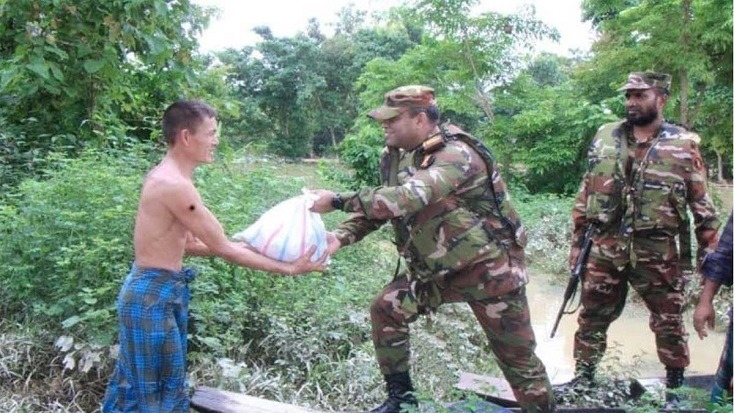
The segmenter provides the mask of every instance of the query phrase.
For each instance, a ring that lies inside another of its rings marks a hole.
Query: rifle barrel
[[[583,241],[581,252],[576,262],[573,267],[568,283],[564,292],[563,302],[556,317],[553,327],[551,331],[550,338],[554,337],[563,314],[571,314],[567,310],[568,303],[575,294],[578,287],[579,281],[581,279],[592,244],[591,237],[595,229],[595,225],[590,223],[586,230]]]

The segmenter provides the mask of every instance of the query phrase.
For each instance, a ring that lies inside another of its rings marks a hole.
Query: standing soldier
[[[581,301],[583,307],[578,318],[579,327],[575,335],[574,352],[576,376],[569,385],[593,385],[596,368],[606,349],[606,335],[609,325],[618,318],[624,307],[629,284],[640,294],[650,312],[650,328],[654,332],[659,360],[666,366],[666,386],[670,390],[681,386],[685,367],[689,365],[689,353],[682,315],[686,280],[679,267],[676,237],[682,222],[687,216],[687,205],[693,213],[699,260],[715,247],[719,222],[712,202],[706,190],[706,171],[698,149],[700,139],[695,133],[663,121],[662,113],[669,97],[671,75],[645,72],[630,74],[626,83],[618,90],[625,91],[626,107],[626,120],[603,125],[597,132],[589,149],[588,164],[572,213],[574,238],[570,256],[571,266],[578,260],[581,240],[588,224],[594,223],[597,227],[584,277]],[[668,393],[667,400],[675,401],[674,394]]]
[[[371,304],[372,336],[378,362],[387,384],[388,399],[371,412],[387,413],[400,412],[401,404],[417,406],[409,373],[409,324],[445,303],[468,302],[487,337],[498,363],[524,411],[552,411],[552,390],[543,364],[534,352],[536,343],[531,325],[525,290],[528,281],[524,258],[525,232],[511,203],[504,184],[487,148],[475,138],[451,124],[439,125],[439,113],[433,89],[423,86],[403,86],[387,93],[385,105],[370,112],[368,116],[381,122],[385,132],[386,146],[381,156],[380,171],[383,186],[339,194],[324,190],[314,191],[320,196],[312,209],[318,212],[329,212],[338,209],[353,213],[335,232],[328,253],[358,241],[388,221],[393,225],[398,251],[407,264],[407,269],[396,275]]]

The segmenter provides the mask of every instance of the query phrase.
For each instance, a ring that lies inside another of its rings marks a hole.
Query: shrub
[[[113,315],[113,302],[123,273],[129,268],[132,255],[131,234],[140,180],[147,163],[144,158],[133,153],[122,157],[91,150],[78,159],[70,160],[57,155],[48,161],[54,168],[46,171],[47,179],[23,181],[7,206],[0,208],[0,259],[4,264],[0,269],[0,289],[4,304],[1,309],[3,317],[32,318],[56,329],[60,320],[65,320],[64,327],[89,328],[86,332],[110,339],[108,326]]]
[[[567,258],[570,250],[572,225],[571,218],[571,210],[574,198],[560,196],[552,194],[543,194],[529,195],[522,190],[512,192],[514,202],[521,220],[527,229],[528,233],[528,243],[525,250],[529,264],[544,271],[554,274],[566,274],[568,270]]]

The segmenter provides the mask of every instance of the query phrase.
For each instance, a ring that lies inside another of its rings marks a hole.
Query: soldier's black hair
[[[408,110],[410,117],[414,117],[421,113],[426,113],[428,118],[432,123],[436,124],[440,123],[440,109],[435,105],[425,107],[412,107]]]
[[[656,87],[652,88],[656,95],[657,96],[664,95],[669,96],[670,94],[670,92],[668,88],[659,87]]]

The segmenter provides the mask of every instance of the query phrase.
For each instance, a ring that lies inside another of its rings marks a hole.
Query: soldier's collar
[[[440,129],[439,131],[432,134],[427,137],[424,141],[425,142],[426,142],[437,136],[442,134],[442,132]]]

